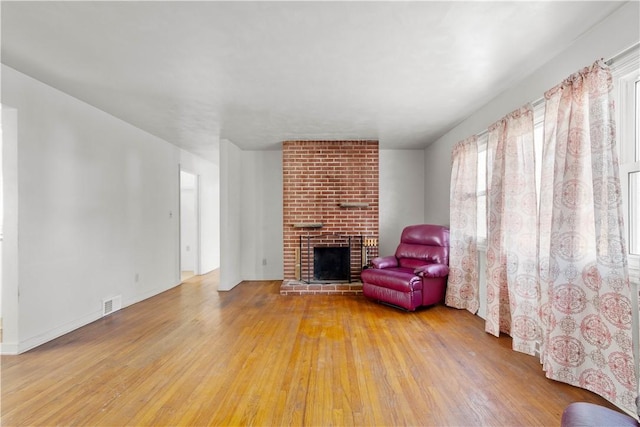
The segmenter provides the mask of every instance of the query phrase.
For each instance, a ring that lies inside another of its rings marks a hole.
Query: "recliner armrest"
[[[382,257],[374,258],[371,262],[374,268],[382,269],[386,268],[390,268],[397,267],[398,265],[398,261],[396,257],[394,256],[385,256],[387,257]]]
[[[433,278],[439,278],[447,276],[449,272],[449,267],[444,264],[437,264],[429,264],[419,267],[414,270],[414,273],[422,277]]]

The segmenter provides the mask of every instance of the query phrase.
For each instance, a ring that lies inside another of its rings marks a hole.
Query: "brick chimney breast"
[[[378,141],[287,141],[283,142],[283,234],[284,280],[300,280],[299,252],[301,247],[301,237],[327,235],[360,236],[364,239],[378,239],[379,231],[379,156]],[[352,256],[352,279],[358,280],[361,267],[358,263],[357,257]]]

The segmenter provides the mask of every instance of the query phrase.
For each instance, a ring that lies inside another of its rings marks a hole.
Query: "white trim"
[[[13,342],[11,343],[3,342],[1,343],[0,344],[0,355],[15,355],[19,354],[18,351],[18,344]]]
[[[612,74],[615,88],[614,97],[616,104],[616,118],[618,141],[619,163],[621,187],[623,198],[624,231],[628,249],[628,266],[630,278],[638,278],[640,274],[640,255],[630,253],[630,236],[628,227],[630,226],[630,209],[628,197],[629,191],[629,174],[640,170],[640,162],[636,160],[636,133],[638,118],[635,110],[636,82],[640,81],[640,44],[636,44],[632,48],[625,50],[624,54],[616,56],[615,60],[610,61]]]
[[[200,174],[195,173],[195,204],[196,226],[195,251],[195,258],[194,275],[202,275],[201,260],[201,193],[201,188],[200,184],[201,178]]]
[[[16,346],[17,353],[13,354],[20,354],[53,340],[102,318],[102,310],[100,309],[84,316],[29,338],[25,340],[21,340]]]
[[[194,246],[193,250],[195,259],[194,260],[194,275],[202,275],[201,260],[201,193],[200,182],[201,178],[199,174],[179,164],[178,185],[179,192],[178,199],[178,231],[179,235],[178,254],[178,276],[180,276],[182,267],[182,204],[182,182],[181,173],[183,172],[195,176],[194,189],[194,195],[195,199],[194,203],[195,221],[196,225]]]
[[[639,42],[624,50],[606,61],[606,63],[611,69],[613,74],[621,75],[638,69],[638,60],[640,56],[640,42]]]
[[[632,305],[632,330],[633,350],[637,382],[637,390],[640,394],[640,369],[638,362],[640,358],[640,308],[639,304],[640,280],[640,255],[631,253],[631,237],[629,229],[630,225],[629,174],[640,171],[640,161],[636,161],[640,153],[636,153],[636,138],[640,138],[636,133],[639,129],[636,96],[636,85],[640,78],[640,42],[608,61],[611,71],[615,90],[613,95],[616,106],[615,118],[617,127],[616,132],[618,142],[619,166],[623,208],[624,228],[623,232],[627,243],[627,255]],[[640,412],[640,407],[637,414],[629,414],[637,416]]]

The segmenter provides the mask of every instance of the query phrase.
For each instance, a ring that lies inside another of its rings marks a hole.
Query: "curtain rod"
[[[640,48],[640,42],[639,42],[625,49],[613,56],[604,62],[609,66],[614,64],[622,58],[625,58],[635,50]],[[544,96],[529,103],[534,109],[544,102]],[[476,134],[478,138],[488,133],[488,129],[484,129],[484,130]]]
[[[541,97],[529,103],[531,106],[535,113],[536,108],[543,104],[545,100],[544,97]],[[487,128],[482,131],[476,134],[476,137],[480,138],[481,137],[488,133],[488,128]]]
[[[610,66],[616,62],[617,61],[629,54],[634,50],[638,49],[640,46],[640,42],[638,42],[633,45],[625,49],[612,57],[605,61],[606,64]]]

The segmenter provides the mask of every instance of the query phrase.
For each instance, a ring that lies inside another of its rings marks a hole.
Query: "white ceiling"
[[[425,147],[466,117],[560,52],[596,23],[621,6],[622,2],[569,1],[499,2],[420,2],[217,2],[213,1],[187,2],[12,2],[2,1],[2,62],[168,141],[209,158],[213,143],[226,138],[245,150],[278,148],[284,139],[379,139],[381,148],[416,148]]]

